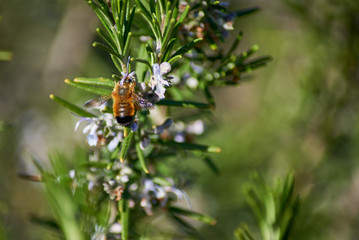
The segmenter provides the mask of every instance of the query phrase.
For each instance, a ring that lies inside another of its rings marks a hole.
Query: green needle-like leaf
[[[126,68],[126,64],[125,66],[123,59],[122,61],[122,58],[119,58],[116,56],[111,54],[111,58],[114,64],[118,70],[120,72],[124,71],[124,69]]]
[[[176,38],[172,38],[168,43],[163,55],[163,60],[162,60],[163,62],[167,62],[170,54],[177,40]]]
[[[125,38],[126,40],[129,33],[131,30],[131,28],[133,21],[136,11],[136,6],[134,6],[131,11],[131,13],[129,17],[129,19],[125,28],[124,36],[124,40]],[[127,45],[127,42],[126,43]]]
[[[54,214],[62,230],[65,239],[72,240],[80,240],[85,239],[84,233],[81,231],[80,224],[76,218],[77,214],[77,203],[73,200],[73,196],[68,192],[64,185],[61,185],[53,180],[54,179],[47,178],[45,182],[46,190],[46,195],[52,208]]]
[[[132,58],[131,61],[134,61],[145,64],[150,68],[151,68],[151,64],[147,61],[148,60],[136,58]]]
[[[198,235],[198,234],[195,228],[190,224],[176,215],[169,212],[168,214],[175,223],[183,230],[189,234],[194,235]],[[200,239],[202,238],[197,237]]]
[[[149,172],[147,165],[147,163],[142,150],[140,146],[140,144],[138,141],[136,144],[136,149],[137,155],[138,157],[142,168],[145,173],[148,174]]]
[[[169,27],[167,28],[166,29],[163,36],[162,49],[161,49],[163,53],[165,52],[168,45],[168,43],[172,38],[173,34],[173,30],[175,25],[176,20],[173,18],[172,18],[169,23]]]
[[[166,99],[163,99],[156,103],[158,105],[168,106],[183,107],[190,108],[207,109],[214,109],[214,106],[210,104],[206,103],[202,103],[187,101],[178,101]]]
[[[104,12],[103,11],[99,6],[92,1],[87,1],[89,5],[90,6],[92,7],[99,19],[103,25],[106,28],[107,32],[112,36],[110,37],[114,37],[112,29],[112,23],[108,15]]]
[[[182,215],[190,218],[207,224],[214,225],[216,224],[216,220],[213,218],[207,215],[180,208],[172,206],[167,209],[172,213]]]
[[[228,50],[227,57],[229,57],[235,50],[242,39],[243,37],[243,33],[241,32],[240,31],[236,38],[230,49]]]
[[[187,16],[189,12],[190,7],[188,4],[184,11],[181,15],[178,21],[180,23],[182,23],[185,19]]]
[[[254,240],[254,238],[250,233],[247,226],[243,224],[235,230],[234,234],[236,239],[239,240]]]
[[[32,214],[31,216],[30,214],[30,220],[31,222],[36,224],[41,225],[50,229],[56,230],[57,231],[61,230],[59,224],[54,220],[56,219],[41,217]]]
[[[190,50],[197,44],[202,41],[202,38],[197,38],[199,39],[196,39],[188,43],[176,51],[170,58],[171,59],[176,56],[178,55],[182,55],[186,53]]]
[[[210,156],[205,156],[203,159],[207,166],[217,175],[221,174],[220,173],[219,169],[218,168],[213,161],[212,158],[208,157]]]
[[[258,58],[257,58],[247,62],[244,64],[239,64],[238,67],[240,72],[249,72],[259,67],[265,66],[266,65],[268,61],[272,60],[272,57],[266,56]]]
[[[190,143],[184,142],[178,142],[165,140],[157,139],[153,139],[152,142],[158,144],[170,147],[177,148],[185,150],[189,150],[200,151],[204,152],[217,153],[221,152],[221,150],[219,147],[213,146],[209,146],[197,144]]]
[[[79,78],[75,78],[73,82],[87,85],[92,85],[99,86],[112,87],[112,89],[115,85],[115,83],[112,79],[99,77],[100,78],[93,78],[77,77]]]
[[[119,58],[121,58],[121,56],[111,48],[107,46],[104,44],[98,42],[94,42],[93,45],[93,47],[98,47],[104,50],[110,54],[111,54]]]
[[[86,84],[84,84],[73,82],[68,79],[66,79],[65,82],[71,86],[75,87],[88,92],[103,96],[111,93],[111,90],[90,86]]]
[[[216,106],[215,103],[215,102],[214,98],[209,89],[209,86],[207,86],[204,88],[204,92],[207,99],[210,104],[214,107]]]
[[[176,55],[178,56],[173,57],[169,60],[167,61],[171,64],[172,64],[181,59],[183,57],[180,55]]]
[[[132,142],[133,137],[134,133],[127,128],[128,129],[124,131],[129,131],[128,135],[126,137],[123,142],[121,146],[120,157],[120,161],[123,162],[125,161],[131,144]]]
[[[101,38],[106,42],[107,42],[107,43],[112,49],[116,49],[116,45],[111,38],[106,32],[99,28],[96,29],[96,30]]]
[[[145,64],[136,64],[136,74],[139,82],[143,82],[145,79],[147,68],[151,69],[151,65],[150,64],[147,60],[147,53],[146,49],[145,44],[141,44],[139,48],[138,58],[134,59],[131,59],[131,61],[135,61],[138,60],[138,62],[143,63]]]
[[[127,56],[129,51],[129,47],[131,42],[132,37],[132,33],[130,31],[127,36],[127,38],[123,52],[125,56]]]
[[[52,94],[50,95],[50,99],[51,99],[63,106],[67,108],[72,112],[82,117],[95,117],[97,116],[93,114],[84,110],[81,108],[67,101],[56,96]]]
[[[235,11],[236,17],[239,17],[247,15],[255,12],[261,9],[257,7],[253,7],[255,8],[242,9],[242,10]]]

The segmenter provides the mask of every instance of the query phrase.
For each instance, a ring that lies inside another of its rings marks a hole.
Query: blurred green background
[[[252,171],[257,170],[270,184],[293,169],[296,174],[296,191],[303,199],[303,206],[291,239],[358,239],[359,183],[359,137],[358,126],[359,108],[359,2],[354,0],[335,1],[315,0],[310,1],[290,0],[275,1],[256,0],[252,1],[232,1],[233,9],[260,6],[261,12],[237,20],[235,28],[244,32],[242,51],[257,43],[260,47],[259,55],[271,55],[274,59],[269,65],[250,74],[252,81],[245,81],[239,86],[214,90],[217,107],[215,114],[216,129],[198,141],[222,147],[222,153],[213,157],[221,171],[221,176],[215,176],[202,162],[191,161],[190,166],[195,169],[197,183],[188,192],[194,209],[214,216],[219,221],[215,227],[201,226],[201,232],[208,239],[230,239],[240,223],[247,222],[252,231],[256,232],[255,222],[244,198],[243,187]],[[74,133],[73,128],[77,119],[66,110],[51,102],[48,96],[52,92],[78,101],[79,105],[90,97],[72,90],[61,81],[78,76],[102,76],[109,77],[114,69],[103,52],[91,48],[98,22],[90,8],[82,1],[39,1],[12,0],[0,2],[0,49],[14,52],[12,61],[0,61],[0,118],[3,122],[0,126],[0,235],[10,239],[51,239],[53,232],[28,221],[32,214],[52,217],[41,184],[25,181],[17,177],[18,173],[37,173],[30,160],[29,155],[35,155],[46,167],[48,153],[55,149],[65,149],[69,157],[78,145],[85,149],[84,138],[81,132]]]

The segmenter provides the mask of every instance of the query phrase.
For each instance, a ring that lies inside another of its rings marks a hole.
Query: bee
[[[116,83],[113,89],[112,93],[109,94],[96,99],[90,100],[89,102],[85,103],[84,107],[88,109],[95,108],[99,107],[112,98],[113,100],[113,113],[116,120],[121,126],[129,127],[132,123],[135,117],[136,111],[143,109],[149,109],[155,107],[152,103],[141,97],[136,94],[135,91],[136,80],[134,76],[135,72],[129,73],[124,73],[122,79]]]

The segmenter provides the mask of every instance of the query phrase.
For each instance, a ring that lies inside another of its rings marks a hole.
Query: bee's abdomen
[[[133,103],[131,102],[115,102],[113,108],[114,116],[115,116],[118,123],[123,126],[129,126],[132,122],[134,118],[135,112],[135,107]]]
[[[132,122],[134,118],[134,116],[125,116],[123,117],[117,116],[116,119],[119,124],[123,126],[128,127]]]

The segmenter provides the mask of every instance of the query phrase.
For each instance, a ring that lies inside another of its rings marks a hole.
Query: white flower
[[[188,125],[187,125],[186,130],[189,134],[190,133],[197,135],[201,135],[204,131],[204,125],[203,121],[199,120],[197,120],[193,122]]]
[[[192,77],[191,77],[187,79],[186,82],[187,86],[189,86],[191,88],[196,88],[198,85],[198,80],[196,78]]]
[[[119,126],[114,122],[116,121],[113,116],[113,114],[105,113],[97,118],[82,118],[76,123],[75,128],[76,132],[79,127],[82,121],[87,121],[88,123],[83,129],[83,133],[87,135],[87,140],[89,145],[94,147],[98,145],[105,138],[112,136],[115,136],[110,143],[109,150],[112,152],[119,142],[122,141],[122,133],[115,134],[113,130],[121,130]],[[106,133],[106,135],[103,134]]]
[[[119,175],[116,176],[116,180],[121,184],[123,183],[127,183],[130,179],[130,175],[132,174],[132,169],[125,165],[122,165],[121,171],[120,171]]]
[[[97,120],[99,120],[96,118],[82,118],[76,123],[75,128],[75,130],[76,132],[79,126],[82,121],[87,121],[89,124],[83,128],[83,132],[84,134],[88,134],[87,137],[87,139],[89,146],[96,146],[98,142],[98,132],[99,124]]]
[[[119,223],[116,223],[112,224],[112,225],[109,230],[110,233],[121,233],[122,229],[122,225]]]
[[[105,228],[101,226],[97,225],[95,225],[95,233],[92,235],[91,240],[106,240]]]
[[[69,175],[71,179],[74,179],[76,175],[76,173],[74,169],[73,169],[69,171]]]
[[[90,146],[91,146],[95,147],[97,144],[98,140],[98,136],[96,135],[89,134],[88,136],[87,134],[87,141],[89,145]]]
[[[86,121],[91,122],[95,120],[92,118],[84,118],[86,117],[82,118],[78,121],[77,122],[75,125],[75,127],[74,131],[78,131],[77,130],[81,122]]]
[[[108,113],[104,113],[103,115],[102,113],[102,117],[106,124],[106,126],[111,127],[116,125],[115,123],[114,125],[115,121],[113,115],[113,114]]]
[[[167,74],[171,71],[171,67],[170,63],[166,62],[162,62],[160,66],[160,73],[163,75]]]
[[[145,42],[146,42],[152,39],[151,38],[150,36],[140,36],[140,41]]]
[[[164,62],[160,64],[162,65],[161,66],[158,64],[157,63],[152,66],[153,71],[153,75],[149,84],[149,86],[153,89],[151,90],[155,90],[155,94],[161,99],[165,98],[165,96],[164,95],[166,90],[164,86],[170,86],[170,83],[162,77],[166,74],[169,72],[170,72],[171,68],[170,64],[168,62]]]
[[[122,132],[118,132],[118,133],[109,143],[107,147],[111,153],[112,152],[113,152],[119,143],[120,142],[123,140],[123,134]]]
[[[94,181],[90,180],[88,184],[88,190],[93,190],[95,186],[96,185]]]
[[[223,25],[223,27],[224,29],[229,31],[234,30],[233,26],[233,22],[231,21],[227,21],[229,22],[225,22]]]
[[[89,146],[96,146],[98,141],[98,137],[97,132],[98,126],[96,122],[94,121],[89,124],[83,129],[83,133],[86,134],[88,133],[87,138],[87,139]]]

